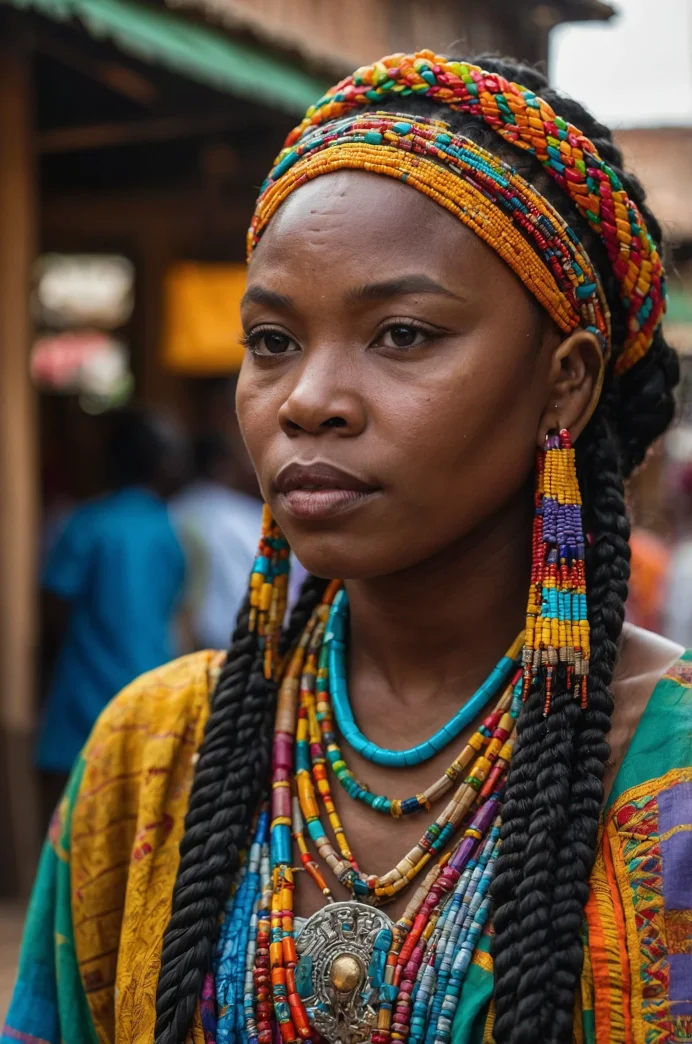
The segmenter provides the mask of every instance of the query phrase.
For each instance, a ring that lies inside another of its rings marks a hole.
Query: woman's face
[[[385,575],[414,566],[492,524],[524,488],[533,463],[538,429],[549,392],[550,354],[560,338],[523,286],[497,255],[449,213],[416,190],[383,176],[349,171],[323,176],[293,192],[271,221],[251,261],[242,312],[248,347],[236,394],[240,424],[265,497],[300,561],[310,572],[325,577],[360,578]]]

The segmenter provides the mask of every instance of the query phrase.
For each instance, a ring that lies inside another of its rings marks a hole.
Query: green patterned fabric
[[[70,858],[72,809],[82,780],[84,764],[81,758],[73,770],[64,798],[55,814],[43,850],[25,925],[16,986],[5,1024],[0,1035],[0,1044],[90,1044],[98,1044],[86,999],[84,984],[79,972],[75,951],[71,903]]]

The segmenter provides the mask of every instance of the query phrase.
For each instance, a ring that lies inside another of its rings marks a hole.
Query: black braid
[[[155,1044],[183,1044],[210,961],[223,907],[240,864],[240,853],[246,847],[251,820],[268,773],[276,686],[264,678],[262,661],[255,638],[248,631],[248,603],[240,613],[226,662],[220,674],[196,768],[180,850],[180,864],[174,888],[171,917],[164,936],[156,1005]],[[325,581],[308,576],[285,631],[288,642],[302,631],[324,590]]]
[[[496,907],[494,923],[495,930],[505,941],[503,948],[495,953],[495,974],[508,982],[508,990],[495,999],[495,1026],[503,1026],[507,1019],[511,1027],[515,1008],[509,999],[516,993],[519,981],[519,966],[522,944],[519,923],[517,888],[522,876],[528,842],[528,825],[535,798],[537,764],[533,754],[545,730],[543,713],[544,695],[538,686],[534,686],[528,697],[517,725],[517,744],[512,761],[513,771],[506,784],[503,801],[501,836],[503,860],[493,880],[493,894]]]
[[[308,576],[303,584],[298,598],[294,604],[289,622],[282,636],[281,652],[285,652],[292,647],[305,628],[315,608],[321,600],[329,581],[313,576]]]
[[[577,443],[578,471],[583,494],[586,526],[593,540],[586,557],[592,649],[588,707],[583,713],[567,693],[564,678],[558,671],[550,718],[543,720],[544,693],[539,683],[531,691],[518,722],[517,745],[504,795],[500,854],[492,889],[495,906],[495,1044],[566,1044],[572,1040],[572,1011],[582,960],[580,932],[595,846],[612,705],[610,687],[623,620],[629,570],[628,526],[622,484],[672,418],[678,359],[659,330],[646,357],[619,380],[609,374],[598,411]],[[157,1001],[156,1044],[182,1044],[208,967],[220,916],[267,772],[275,687],[264,679],[255,643],[243,612],[218,684],[193,783],[170,922],[165,934]],[[476,117],[457,113],[443,113],[455,129],[511,163],[549,199],[579,236],[600,272],[612,312],[614,356],[620,351],[627,331],[618,289],[602,244],[549,175],[528,153],[514,148]],[[595,121],[580,105],[554,92],[536,70],[483,55],[476,64],[532,88],[591,139],[640,208],[652,236],[660,245],[660,230],[638,181],[622,170],[622,158],[607,129]],[[296,640],[323,591],[326,582],[308,578],[283,639],[284,652]],[[377,102],[381,108],[417,115],[440,115],[440,106],[418,97]]]

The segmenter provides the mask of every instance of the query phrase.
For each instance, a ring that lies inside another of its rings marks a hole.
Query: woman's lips
[[[296,519],[311,520],[327,519],[356,507],[381,492],[377,486],[326,462],[292,462],[280,471],[274,484],[275,490],[279,495],[286,510]]]
[[[335,488],[330,489],[322,488],[318,489],[297,489],[285,494],[281,494],[281,499],[288,512],[297,519],[310,519],[314,520],[330,518],[361,503],[375,495],[376,490],[369,493]]]

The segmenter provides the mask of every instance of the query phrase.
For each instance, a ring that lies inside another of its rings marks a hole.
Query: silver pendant
[[[383,982],[387,954],[392,945],[393,927],[391,920],[377,908],[355,901],[343,901],[329,904],[309,918],[295,940],[299,959],[296,971],[296,988],[303,1001],[312,1025],[331,1044],[361,1044],[368,1039],[377,1019],[377,1006],[380,1000],[387,999],[393,989]]]

